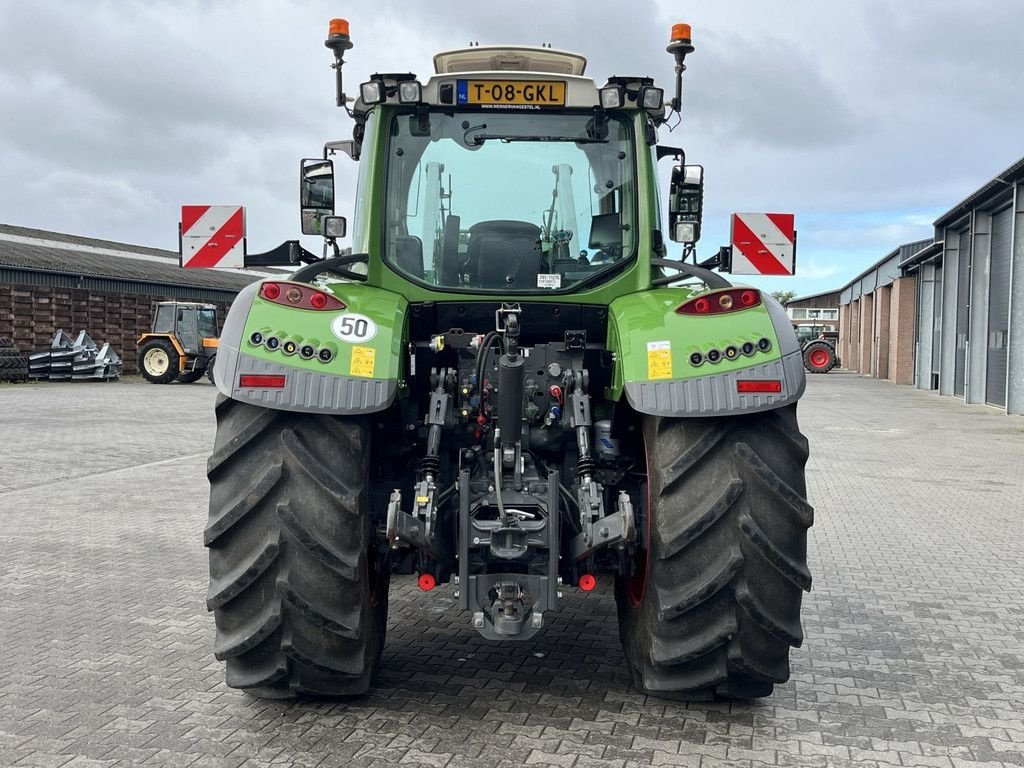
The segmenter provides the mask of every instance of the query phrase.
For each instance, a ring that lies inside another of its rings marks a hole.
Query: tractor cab
[[[166,301],[157,303],[151,331],[142,335],[137,343],[139,348],[138,367],[144,378],[153,383],[169,383],[176,380],[188,383],[198,380],[205,372],[212,382],[213,363],[219,344],[219,334],[217,308],[211,304]]]

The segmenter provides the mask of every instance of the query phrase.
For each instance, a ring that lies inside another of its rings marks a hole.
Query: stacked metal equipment
[[[20,382],[28,380],[28,361],[21,354],[10,339],[5,337],[0,337],[0,382]]]
[[[63,329],[56,331],[49,347],[35,351],[29,356],[28,373],[30,378],[42,380],[113,380],[119,378],[123,368],[123,362],[114,350],[106,343],[99,347],[83,329],[74,341]]]

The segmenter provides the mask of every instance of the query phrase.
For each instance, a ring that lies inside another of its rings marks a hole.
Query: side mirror
[[[702,216],[703,198],[703,167],[699,165],[678,165],[673,167],[669,195],[669,229],[670,237],[673,241],[691,244],[699,241]]]
[[[323,218],[334,214],[334,189],[333,160],[319,158],[302,160],[300,166],[300,193],[301,233],[308,235],[326,235],[323,226]]]

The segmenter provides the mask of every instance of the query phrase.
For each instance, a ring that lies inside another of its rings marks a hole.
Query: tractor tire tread
[[[204,536],[210,555],[210,587],[208,603],[216,618],[215,656],[226,663],[226,684],[262,698],[290,698],[301,695],[354,696],[368,692],[383,649],[387,610],[387,572],[374,575],[369,554],[371,529],[368,514],[368,424],[362,419],[276,411],[219,396],[215,409],[218,427],[214,450],[207,467],[211,486],[209,522]]]
[[[625,653],[637,687],[654,696],[693,701],[769,696],[775,684],[789,679],[789,649],[803,643],[800,610],[802,592],[811,589],[811,576],[806,563],[806,533],[813,520],[813,509],[806,499],[804,468],[808,456],[807,441],[798,430],[795,406],[727,419],[677,419],[645,417],[651,515],[646,590],[637,604],[622,580],[615,586]]]

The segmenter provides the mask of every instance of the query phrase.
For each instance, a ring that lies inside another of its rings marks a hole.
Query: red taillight
[[[284,388],[286,384],[286,375],[253,374],[241,374],[239,377],[239,388]]]
[[[261,285],[260,295],[265,299],[275,303],[298,308],[320,310],[338,310],[346,308],[346,304],[339,299],[327,293],[308,285],[288,282],[266,282]]]
[[[579,586],[581,590],[588,592],[593,590],[596,586],[597,580],[592,574],[587,573],[580,576],[579,581]]]
[[[737,392],[741,394],[770,393],[782,393],[782,384],[781,380],[737,380],[736,384]]]
[[[677,307],[676,313],[687,315],[711,315],[737,311],[747,309],[761,304],[761,295],[759,291],[752,289],[727,289],[706,294],[690,300]]]
[[[418,583],[419,588],[423,591],[430,591],[436,587],[436,579],[431,573],[424,573],[419,576]]]

